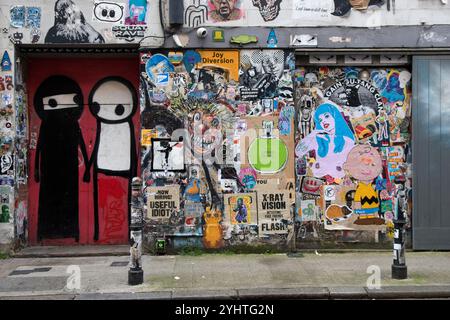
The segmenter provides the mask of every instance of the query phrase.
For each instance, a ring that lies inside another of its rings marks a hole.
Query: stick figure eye
[[[100,106],[98,102],[93,102],[92,105],[92,111],[94,114],[98,114],[100,110]]]
[[[113,18],[115,17],[115,11],[113,10],[112,9],[109,13],[110,17]]]
[[[108,11],[105,9],[103,9],[102,12],[102,16],[105,17],[108,15]]]
[[[55,99],[51,99],[48,101],[48,105],[52,108],[54,108],[58,106],[58,104],[56,100]]]
[[[124,106],[122,104],[118,104],[115,109],[115,111],[116,115],[120,116],[124,114],[125,110]]]

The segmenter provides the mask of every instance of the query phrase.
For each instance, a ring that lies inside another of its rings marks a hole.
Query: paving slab
[[[41,277],[9,277],[0,280],[0,295],[2,296],[6,295],[9,291],[28,292],[39,291],[58,290],[62,290],[66,287],[67,283],[67,277],[47,277],[49,278]]]

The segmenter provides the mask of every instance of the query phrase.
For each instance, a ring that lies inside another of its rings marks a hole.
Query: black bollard
[[[394,225],[394,258],[391,270],[392,270],[392,278],[400,280],[407,279],[407,269],[405,257],[405,247],[406,233],[405,228],[406,220],[404,214],[404,208],[401,204],[398,209],[398,214],[395,220],[393,221]]]
[[[143,202],[141,189],[142,185],[142,181],[139,177],[135,177],[132,181],[131,211],[130,234],[130,268],[128,272],[128,285],[138,285],[143,283],[142,254],[143,207]]]

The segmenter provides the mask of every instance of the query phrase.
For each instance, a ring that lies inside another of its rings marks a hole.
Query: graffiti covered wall
[[[375,27],[401,25],[419,25],[423,22],[427,24],[448,24],[448,16],[450,7],[438,1],[429,1],[425,4],[419,0],[399,0],[395,1],[375,0],[228,0],[224,1],[214,0],[183,0],[185,11],[185,27],[195,28],[201,26],[286,26],[290,27],[307,26],[339,26],[362,27]],[[424,10],[428,10],[430,14],[425,17],[421,14]]]
[[[141,58],[141,79],[142,167],[146,194],[147,234],[173,236],[176,242],[184,245],[192,243],[209,248],[252,242],[256,239],[278,244],[286,240],[291,213],[295,202],[294,147],[294,114],[293,85],[291,73],[294,68],[294,54],[281,50],[245,50],[239,51],[190,50],[181,52],[142,53]]]
[[[14,183],[17,164],[19,160],[23,161],[23,156],[15,152],[16,145],[15,136],[16,138],[15,130],[16,114],[15,109],[23,106],[21,92],[17,92],[17,96],[16,100],[14,99],[16,87],[15,89],[14,72],[15,68],[14,61],[14,53],[4,41],[0,41],[0,57],[1,61],[0,70],[0,245],[9,244],[14,237],[15,188],[16,184]]]

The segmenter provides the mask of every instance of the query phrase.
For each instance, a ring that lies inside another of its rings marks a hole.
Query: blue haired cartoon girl
[[[316,161],[311,164],[313,173],[315,177],[323,177],[328,175],[334,178],[341,178],[345,176],[343,168],[343,164],[346,160],[348,154],[354,145],[354,136],[350,128],[337,106],[329,102],[319,105],[314,114],[315,129],[310,134],[300,141],[295,150],[297,157],[301,158],[309,151],[314,150],[316,154]]]

